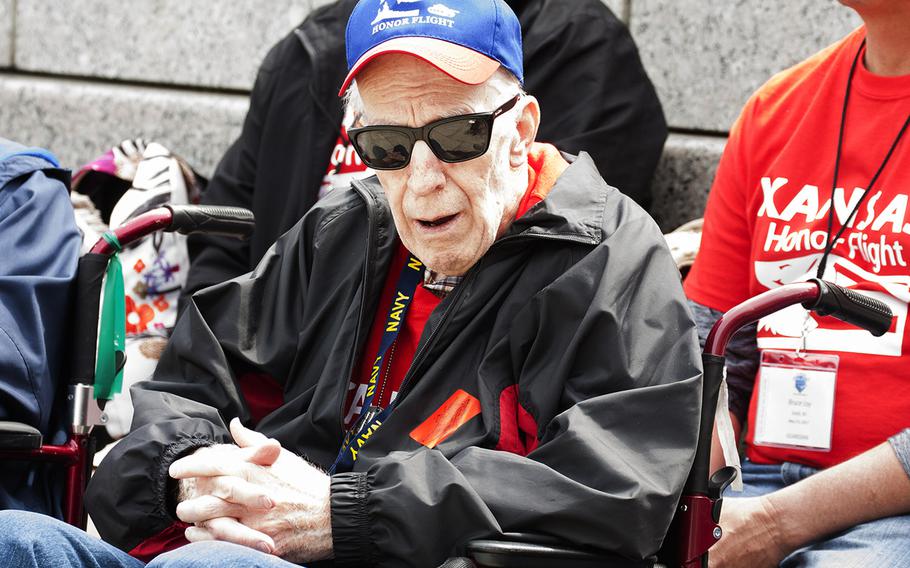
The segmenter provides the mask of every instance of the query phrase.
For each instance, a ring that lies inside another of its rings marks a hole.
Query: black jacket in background
[[[203,197],[203,203],[247,207],[256,214],[256,231],[246,243],[221,237],[191,236],[188,243],[192,261],[185,295],[252,270],[276,239],[296,223],[315,202],[344,113],[337,93],[346,73],[344,30],[356,0],[341,0],[313,12],[301,26],[273,47],[259,70],[242,133],[222,159]],[[668,132],[660,104],[639,59],[638,52],[626,27],[598,0],[507,0],[520,19],[524,40],[526,90],[540,100],[543,116],[537,140],[552,143],[567,153],[589,152],[605,180],[647,209],[650,203],[650,182]]]

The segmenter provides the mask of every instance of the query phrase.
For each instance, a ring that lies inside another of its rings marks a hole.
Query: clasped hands
[[[169,474],[179,482],[179,502],[176,510],[179,520],[195,525],[186,529],[185,535],[188,541],[221,540],[246,546],[296,562],[307,562],[329,558],[332,554],[329,489],[330,477],[283,447],[277,441],[244,427],[236,417],[230,424],[230,430],[236,444],[223,444],[204,447],[170,465]]]

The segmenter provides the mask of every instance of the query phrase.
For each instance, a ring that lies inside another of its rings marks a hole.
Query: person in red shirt
[[[910,62],[910,3],[843,0],[863,18],[864,25],[831,47],[771,79],[750,99],[731,132],[708,202],[701,249],[684,286],[703,334],[721,312],[752,296],[786,283],[820,277],[884,301],[895,314],[891,329],[880,339],[826,317],[812,316],[797,305],[762,320],[731,345],[730,404],[736,435],[746,422],[745,499],[728,499],[721,522],[726,536],[711,550],[712,566],[785,566],[900,565],[910,561],[907,535],[910,530],[910,327],[908,323],[910,290]]]

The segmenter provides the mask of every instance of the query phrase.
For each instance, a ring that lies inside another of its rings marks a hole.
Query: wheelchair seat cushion
[[[22,450],[38,449],[42,443],[42,435],[39,430],[26,424],[16,422],[0,421],[0,449],[5,450],[15,449]]]

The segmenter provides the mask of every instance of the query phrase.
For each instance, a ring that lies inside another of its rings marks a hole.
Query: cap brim
[[[378,56],[391,53],[401,53],[411,55],[425,61],[459,82],[474,85],[481,84],[490,78],[500,66],[499,62],[471,49],[447,41],[425,37],[397,37],[382,43],[363,54],[355,63],[348,74],[339,92],[339,96],[343,95],[357,74],[370,62]]]

